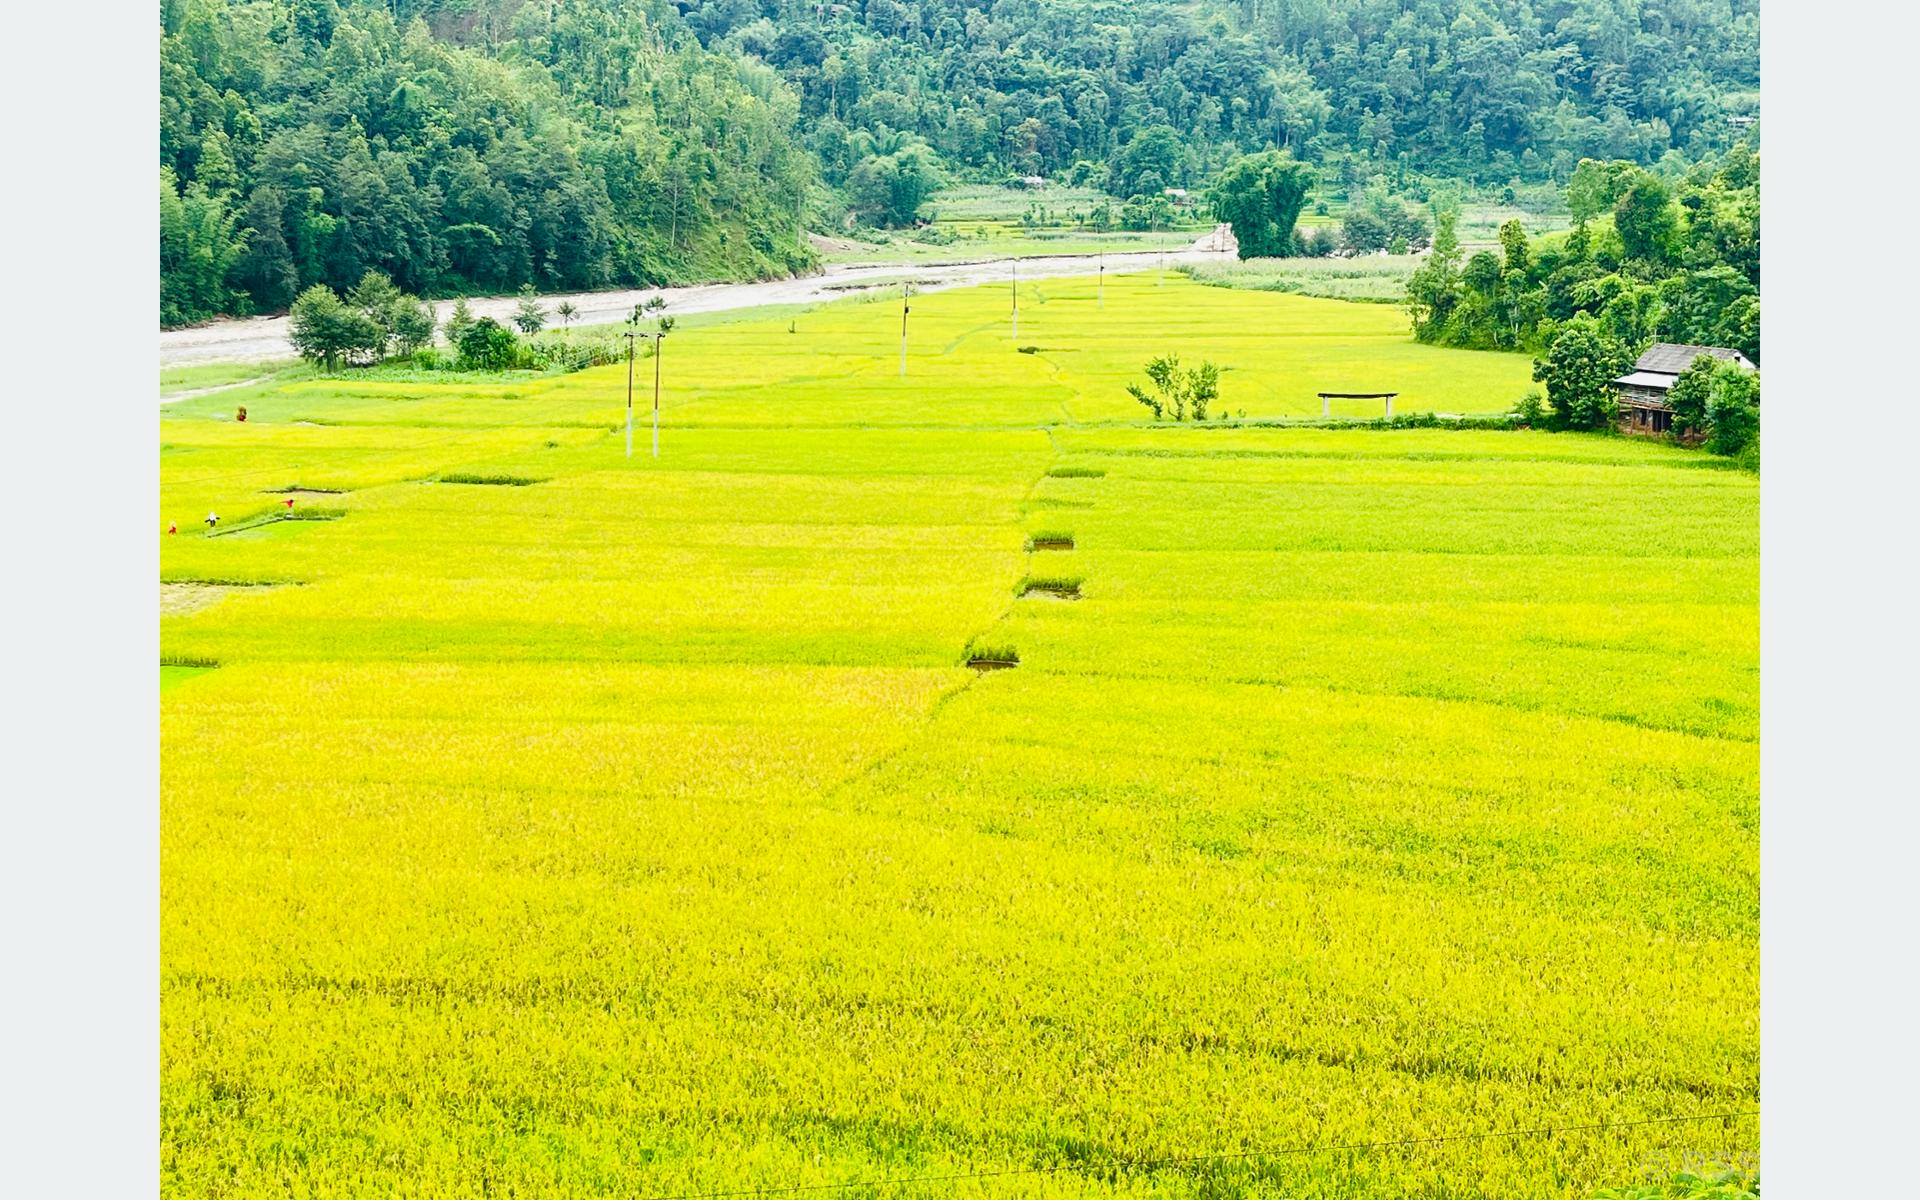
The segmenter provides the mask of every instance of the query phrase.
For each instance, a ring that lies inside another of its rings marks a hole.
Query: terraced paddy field
[[[1146,426],[1120,386],[1163,349],[1225,365],[1223,407],[1261,417],[1318,411],[1315,390],[1402,390],[1408,409],[1503,412],[1528,384],[1525,359],[1417,347],[1393,310],[1143,277],[1022,289],[1019,338],[1009,337],[1006,288],[916,296],[907,377],[899,377],[897,300],[676,332],[667,342],[662,457],[622,457],[625,368],[508,381],[308,380],[181,401],[162,416],[162,628],[162,1172],[168,1196],[671,1196],[834,1185],[855,1196],[1583,1196],[1687,1157],[1752,1154],[1758,1142],[1758,481],[1662,445],[1544,433]]]

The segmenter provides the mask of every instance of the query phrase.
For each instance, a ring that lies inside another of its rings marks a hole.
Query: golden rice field
[[[1201,286],[1174,275],[1024,286],[1015,340],[1004,286],[915,296],[907,377],[898,376],[898,298],[689,329],[667,339],[662,457],[622,457],[625,368],[495,382],[350,376],[228,391],[168,406],[161,418],[162,631],[162,1189],[170,1197],[664,1197],[853,1185],[796,1194],[871,1197],[1583,1197],[1684,1157],[1755,1153],[1758,1087],[1758,481],[1664,445],[1548,433],[1151,426],[1121,387],[1156,352],[1221,363],[1224,409],[1253,418],[1318,412],[1317,390],[1401,390],[1403,411],[1504,412],[1529,385],[1526,359],[1416,346],[1392,308]],[[1019,657],[1011,670],[968,670],[970,649]]]

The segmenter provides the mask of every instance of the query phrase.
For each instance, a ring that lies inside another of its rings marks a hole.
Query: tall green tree
[[[1620,197],[1639,171],[1635,163],[1619,160],[1604,162],[1592,159],[1582,159],[1573,171],[1566,188],[1566,202],[1577,224],[1583,224],[1595,217],[1612,212]]]
[[[1286,255],[1292,250],[1295,226],[1313,182],[1313,171],[1281,150],[1241,157],[1222,172],[1208,193],[1215,218],[1232,225],[1240,259]]]
[[[1706,446],[1714,453],[1731,456],[1744,454],[1759,438],[1760,383],[1758,374],[1721,361],[1714,375],[1714,385],[1709,414],[1712,429]]]
[[[1627,255],[1632,258],[1663,265],[1672,260],[1678,225],[1678,216],[1669,190],[1657,177],[1645,172],[1637,172],[1631,183],[1621,193],[1614,207],[1615,226]]]
[[[1417,336],[1424,340],[1439,340],[1449,328],[1454,311],[1460,299],[1461,279],[1461,252],[1457,236],[1457,211],[1449,206],[1436,206],[1433,248],[1425,262],[1415,270],[1407,285],[1407,304]]]
[[[1710,413],[1720,361],[1709,355],[1701,355],[1677,376],[1668,393],[1668,403],[1673,411],[1672,427],[1676,433],[1707,430],[1710,425]]]
[[[227,276],[246,248],[246,239],[223,194],[214,194],[197,181],[180,188],[172,170],[162,167],[160,181],[160,219],[161,323],[182,324],[236,311],[244,304],[244,298],[227,284]]]
[[[1158,124],[1138,130],[1114,158],[1110,167],[1107,183],[1109,193],[1118,197],[1161,194],[1165,188],[1179,186],[1185,179],[1185,151],[1179,134],[1168,125]]]
[[[323,284],[316,284],[296,298],[289,312],[289,339],[298,355],[333,372],[348,363],[376,358],[385,351],[387,332],[369,316],[341,299],[332,289]]]
[[[1616,421],[1618,405],[1609,383],[1629,369],[1633,358],[1625,348],[1605,335],[1593,318],[1582,316],[1567,322],[1553,340],[1544,357],[1535,361],[1532,378],[1544,384],[1556,424],[1567,429],[1597,430],[1610,427]]]
[[[891,226],[904,226],[913,224],[921,206],[942,183],[943,173],[933,152],[922,143],[914,142],[888,154],[868,156],[855,168],[848,185],[856,210],[866,219],[876,224]]]
[[[285,195],[277,188],[263,185],[252,189],[243,218],[247,246],[230,268],[229,281],[247,295],[253,308],[272,312],[287,307],[297,293],[299,278],[284,232]]]

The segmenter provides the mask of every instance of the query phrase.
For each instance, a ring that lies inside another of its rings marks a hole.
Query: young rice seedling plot
[[[662,457],[623,457],[625,368],[459,386],[313,378],[253,393],[244,426],[219,394],[180,401],[162,413],[162,580],[191,601],[162,614],[162,1190],[172,1196],[655,1196],[989,1172],[993,1175],[839,1194],[998,1197],[1574,1196],[1640,1178],[1647,1163],[1757,1148],[1758,485],[1670,446],[1540,433],[1153,427],[1122,387],[1157,352],[1223,365],[1221,410],[1317,416],[1319,390],[1400,390],[1407,411],[1504,412],[1528,385],[1526,359],[1415,346],[1394,310],[1144,277],[1109,278],[1022,286],[1019,344],[1009,337],[1006,286],[917,296],[905,380],[898,376],[898,298],[682,331],[665,340]],[[296,486],[339,516],[207,537],[203,516],[239,523],[280,509]]]

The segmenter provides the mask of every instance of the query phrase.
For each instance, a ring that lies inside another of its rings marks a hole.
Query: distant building
[[[1044,188],[1047,184],[1047,180],[1044,176],[1036,175],[1028,175],[1021,178],[1021,182],[1027,189],[1039,189]]]
[[[1163,188],[1163,194],[1168,197],[1173,204],[1183,206],[1189,204],[1191,199],[1188,189],[1173,187]]]
[[[1675,381],[1698,357],[1707,356],[1730,362],[1744,370],[1757,371],[1757,366],[1736,349],[1695,345],[1656,343],[1639,357],[1632,372],[1611,381],[1617,400],[1621,432],[1637,434],[1664,434],[1671,430],[1673,412],[1667,397]]]

